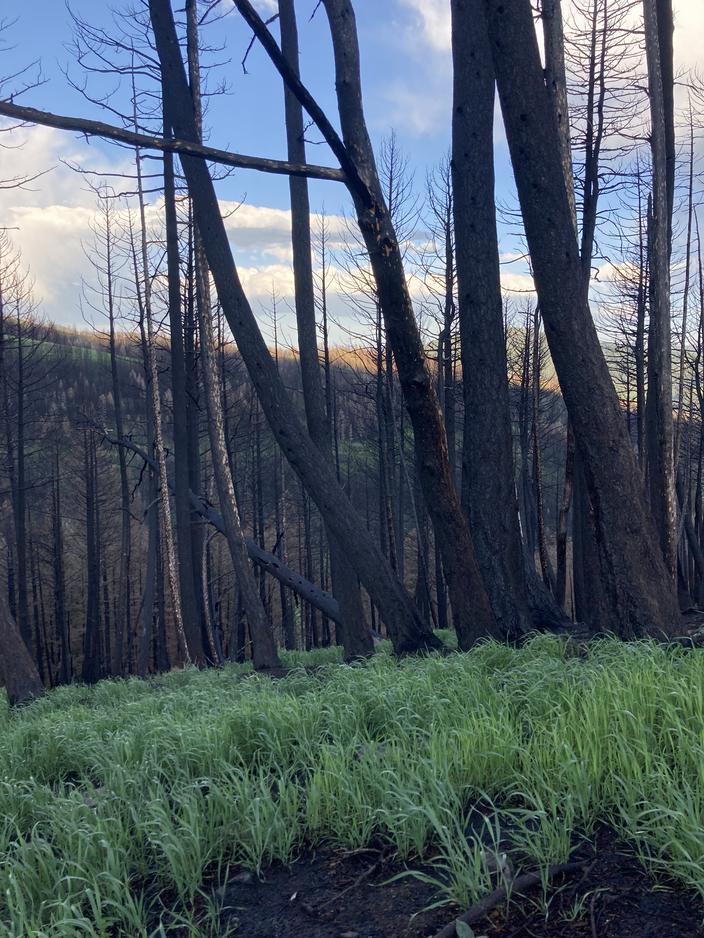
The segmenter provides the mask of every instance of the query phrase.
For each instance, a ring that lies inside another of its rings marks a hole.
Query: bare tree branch
[[[0,101],[0,115],[26,122],[113,140],[140,148],[176,153],[206,159],[214,163],[275,174],[299,176],[346,183],[346,175],[339,169],[321,166],[297,164],[289,162],[239,154],[179,139],[168,139],[160,136],[137,133],[98,121],[54,114],[29,107],[17,105],[10,101]]]

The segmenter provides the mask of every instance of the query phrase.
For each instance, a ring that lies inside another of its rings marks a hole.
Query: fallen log
[[[251,560],[329,618],[337,623],[342,621],[338,601],[329,593],[303,577],[282,563],[280,558],[264,549],[251,538],[245,538],[245,543]],[[224,535],[224,522],[216,508],[191,491],[189,492],[191,504],[200,516]],[[152,468],[156,468],[156,461],[141,447],[129,440],[119,440],[109,437],[103,430],[103,436],[106,441],[114,445],[121,445],[135,454]]]
[[[551,880],[560,875],[569,875],[583,870],[586,865],[582,862],[573,862],[550,866],[545,874],[537,873],[528,873],[517,877],[509,884],[496,889],[478,902],[463,914],[455,919],[434,936],[434,938],[454,938],[458,933],[456,925],[458,921],[470,926],[482,920],[491,911],[508,898],[509,894],[520,894],[542,883],[544,879]]]

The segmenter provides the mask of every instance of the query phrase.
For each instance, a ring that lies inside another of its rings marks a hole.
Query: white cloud
[[[401,5],[409,10],[411,21],[407,32],[409,42],[424,45],[427,51],[428,45],[434,52],[446,52],[450,50],[450,0],[400,0]]]
[[[501,274],[501,285],[504,292],[511,294],[534,294],[535,288],[533,277],[527,273],[520,273],[508,272],[502,269]]]
[[[420,86],[410,85],[407,80],[398,79],[387,87],[385,94],[389,102],[388,121],[391,126],[403,128],[404,133],[418,136],[434,134],[440,130],[449,126],[450,114],[450,87],[440,88],[425,83]]]
[[[95,196],[84,178],[61,162],[62,158],[98,172],[117,172],[130,169],[129,156],[121,151],[87,147],[67,134],[49,128],[35,127],[18,131],[12,142],[23,146],[3,151],[2,176],[6,178],[22,173],[30,175],[52,169],[27,190],[15,189],[0,190],[0,226],[9,228],[34,281],[34,294],[46,319],[63,323],[81,324],[80,298],[82,278],[91,283],[95,275],[82,247],[92,242],[91,223],[95,221]],[[222,207],[228,233],[245,292],[255,305],[269,302],[273,287],[281,298],[293,297],[293,277],[291,265],[291,220],[289,211],[271,207],[224,201]],[[332,247],[339,239],[346,221],[340,216],[327,216],[328,236]],[[161,225],[162,203],[157,199],[148,208],[148,225],[158,231]],[[100,177],[91,177],[92,182],[98,182]]]
[[[398,0],[399,4],[408,11],[410,23],[406,33],[408,47],[420,50],[422,55],[427,53],[428,48],[435,52],[447,53],[451,49],[450,31],[450,0]],[[704,37],[704,3],[700,0],[674,0],[675,33],[674,38],[676,62],[682,67],[690,68],[704,65],[702,53],[702,37]],[[565,5],[565,11],[568,16],[570,4],[569,0]]]
[[[675,59],[677,67],[691,68],[704,66],[704,57],[702,51],[702,43],[704,36],[704,2],[700,0],[674,0],[674,17],[675,21],[674,40]]]
[[[272,296],[272,291],[281,299],[292,297],[294,292],[293,270],[289,265],[279,264],[262,264],[255,267],[241,266],[237,268],[244,291],[250,300],[254,299],[269,300]]]

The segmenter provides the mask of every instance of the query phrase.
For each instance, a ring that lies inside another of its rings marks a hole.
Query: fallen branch
[[[0,101],[0,116],[10,117],[25,123],[31,123],[113,140],[136,147],[202,158],[214,163],[269,173],[345,182],[347,177],[340,169],[315,165],[303,164],[233,153],[177,138],[166,138],[161,136],[137,133],[99,121],[60,115],[24,106],[17,105],[10,101]]]
[[[434,936],[434,938],[456,938],[456,923],[461,922],[468,925],[472,925],[480,921],[495,908],[508,898],[509,894],[521,894],[547,880],[551,880],[561,875],[568,875],[583,870],[585,865],[582,861],[554,865],[548,868],[546,874],[536,873],[530,873],[524,874],[514,879],[510,885],[498,888],[482,899],[463,914],[455,919]]]
[[[330,898],[312,908],[313,912],[318,913],[325,908],[338,901],[344,896],[358,887],[378,870],[381,866],[385,857],[385,853],[383,850],[374,863],[359,874],[353,882]]]
[[[340,623],[341,616],[338,601],[329,593],[303,577],[283,564],[277,556],[265,550],[251,538],[245,538],[246,549],[251,560],[333,621]],[[189,491],[190,502],[195,511],[218,531],[224,534],[224,522],[218,510],[193,492]],[[124,447],[138,456],[145,464],[155,468],[155,460],[140,446],[127,439],[119,440],[111,437],[103,431],[103,438],[110,444]]]

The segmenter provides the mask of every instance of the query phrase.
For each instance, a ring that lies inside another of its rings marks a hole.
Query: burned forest
[[[312,938],[703,936],[704,932],[704,258],[704,58],[704,12],[698,0],[254,0],[116,0],[112,6],[5,3],[0,36],[0,938],[308,935]]]

